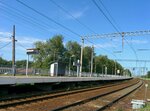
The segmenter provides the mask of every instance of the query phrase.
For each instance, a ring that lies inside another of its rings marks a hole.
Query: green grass
[[[150,111],[150,103],[148,103],[145,107],[140,110],[141,111]]]
[[[145,80],[150,80],[150,78],[141,78]]]

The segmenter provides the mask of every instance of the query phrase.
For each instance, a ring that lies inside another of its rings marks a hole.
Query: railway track
[[[30,107],[34,107],[32,108],[37,111],[40,110],[55,110],[67,110],[67,108],[73,108],[73,106],[76,110],[75,106],[83,104],[85,105],[85,104],[94,100],[100,97],[108,95],[112,93],[120,91],[126,88],[131,87],[135,85],[139,84],[137,80],[130,80],[130,82],[124,82],[120,84],[107,85],[102,87],[91,88],[80,90],[65,92],[55,94],[51,94],[37,97],[28,98],[24,99],[20,99],[7,101],[1,101],[0,103],[0,107],[1,109],[5,108],[9,107],[8,108],[12,107],[16,108],[16,111],[21,109],[24,110],[29,110],[33,109]],[[18,105],[22,107],[20,107],[18,109]],[[32,103],[30,104],[27,105],[27,103]],[[23,105],[25,104],[28,106],[25,106]],[[39,100],[40,102],[40,107],[39,104]],[[25,107],[27,108],[24,108]]]
[[[94,97],[86,99],[87,100],[82,100],[82,103],[80,100],[80,103],[76,104],[72,104],[71,106],[67,106],[54,109],[53,111],[57,111],[61,110],[66,111],[76,111],[82,109],[82,111],[101,111],[106,109],[112,105],[116,102],[128,95],[140,87],[143,83],[141,80],[138,84],[132,85],[128,87],[125,87],[125,88],[110,92],[109,94],[105,95],[106,94],[102,95],[98,95]]]
[[[29,94],[29,93],[26,95],[14,96],[2,97],[0,98],[0,102],[5,101],[11,101],[16,100],[29,98],[34,97],[39,97],[45,95],[45,96],[48,95],[49,97],[49,94],[57,94],[55,93],[60,94],[64,92],[65,92],[69,93],[67,92],[71,93],[73,90],[73,92],[77,92],[80,91],[78,92],[82,91],[80,92],[85,91],[92,90],[100,88],[110,87],[114,85],[125,83],[127,82],[127,81],[123,81],[123,82],[116,83],[112,83],[106,84],[102,86],[101,85],[97,86],[99,85],[95,86],[94,86],[91,88],[87,87],[83,88],[82,87],[80,88],[68,90],[69,89],[63,90],[50,91],[42,92],[38,92]],[[130,81],[132,80],[127,80]]]

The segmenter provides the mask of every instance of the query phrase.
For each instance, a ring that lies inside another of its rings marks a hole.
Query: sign
[[[117,70],[118,75],[120,72],[120,70]]]
[[[148,84],[145,84],[145,87],[148,87]]]
[[[32,48],[34,49],[27,49],[27,52],[25,52],[29,55],[34,54],[38,54],[39,53],[39,49],[38,49]]]

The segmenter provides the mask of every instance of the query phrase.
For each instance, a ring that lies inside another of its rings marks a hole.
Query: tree
[[[116,69],[120,70],[121,71],[122,71],[120,74],[123,74],[123,67],[117,62],[114,61],[110,59],[109,60],[107,56],[98,55],[100,56],[95,56],[94,61],[94,65],[95,63],[94,68],[96,70],[93,70],[97,73],[103,73],[104,75],[105,71],[105,67],[107,67],[107,73],[110,74],[115,74],[115,66],[116,64]]]
[[[37,68],[46,68],[46,69],[50,67],[50,64],[54,61],[63,61],[64,57],[64,53],[65,49],[63,43],[63,36],[61,35],[57,35],[53,36],[50,40],[49,38],[46,42],[36,42],[35,45],[36,48],[39,48],[39,54],[35,55],[32,56],[35,62],[34,66]]]
[[[69,56],[70,56],[74,55],[76,59],[80,59],[80,55],[81,47],[77,42],[68,41],[70,42],[67,42],[66,47],[67,52],[68,50]]]
[[[48,40],[47,43],[47,47],[48,45],[47,50],[49,50],[50,51],[53,57],[52,56],[53,60],[57,60],[60,58],[58,57],[63,57],[63,56],[65,49],[63,43],[63,36],[61,35],[55,35],[53,38]]]
[[[69,67],[69,61],[71,64],[74,62],[72,61],[77,62],[78,58],[80,61],[80,55],[81,47],[77,42],[69,41],[66,43],[66,48],[65,57],[67,58],[68,64],[68,69]],[[73,66],[72,64],[71,66],[71,70],[73,70]],[[76,67],[74,67],[74,70],[76,70]]]
[[[19,60],[17,61],[16,62],[16,68],[26,68],[26,62],[28,61],[24,60]],[[30,68],[32,66],[32,62],[30,60],[28,64],[29,66]]]
[[[86,72],[90,72],[91,59],[92,49],[92,48],[88,46],[86,46],[85,48],[84,46],[83,53],[83,71]]]
[[[150,78],[150,71],[147,72],[147,77]]]
[[[8,61],[4,59],[1,57],[0,58],[0,66],[3,67],[11,67],[12,62],[10,61]]]

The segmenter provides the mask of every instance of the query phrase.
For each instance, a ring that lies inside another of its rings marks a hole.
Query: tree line
[[[32,55],[33,60],[32,62],[30,61],[29,67],[45,69],[49,69],[50,68],[50,64],[57,61],[64,63],[66,65],[66,69],[69,69],[69,63],[71,63],[71,70],[76,70],[76,67],[72,64],[78,61],[76,60],[80,60],[81,45],[79,44],[75,41],[68,41],[65,45],[64,43],[64,39],[62,35],[56,35],[51,38],[47,40],[46,41],[46,42],[39,41],[34,43],[35,48],[37,48],[39,49],[39,53],[35,55]],[[115,66],[116,68],[116,73],[118,69],[120,72],[118,73],[123,74],[125,71],[127,74],[131,74],[131,73],[127,68],[126,70],[117,62],[108,58],[107,56],[101,55],[96,55],[96,53],[94,51],[93,58],[93,72],[98,73],[104,73],[104,71],[107,66],[107,73],[110,74],[115,74]],[[85,46],[83,50],[83,72],[90,72],[91,63],[92,47],[88,46]],[[3,66],[1,65],[11,66],[11,61],[3,60],[5,59],[0,58],[0,65]],[[24,67],[26,63],[26,60],[21,60],[23,61],[16,61],[16,67]]]
[[[47,69],[49,68],[51,63],[57,61],[58,61],[62,62],[66,64],[67,68],[69,68],[69,62],[71,62],[71,68],[72,70],[76,68],[76,67],[73,66],[73,62],[77,62],[77,60],[80,60],[81,45],[74,41],[68,41],[64,46],[63,37],[62,35],[56,35],[54,36],[46,41],[47,42],[41,42],[41,41],[34,43],[35,47],[39,49],[39,54],[35,55],[32,56],[35,62],[34,63],[34,67],[39,68],[43,68]],[[116,70],[120,70],[120,74],[123,74],[123,71],[125,71],[125,69],[117,62],[108,58],[107,56],[99,55],[97,56],[95,52],[94,53],[93,68],[93,72],[98,73],[103,73],[105,69],[103,68],[106,67],[107,67],[107,73],[110,74],[114,74],[115,72],[115,64],[116,66]],[[92,47],[88,46],[85,46],[83,50],[83,72],[90,72],[91,63]],[[131,74],[130,70],[129,72],[126,68],[126,73]]]

